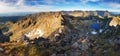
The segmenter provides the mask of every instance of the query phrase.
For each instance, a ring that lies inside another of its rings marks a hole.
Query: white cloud
[[[43,2],[49,4],[57,4],[61,3],[66,4],[71,1],[61,0],[43,0],[40,2]]]
[[[18,0],[16,4],[17,5],[24,5],[24,2],[26,1],[22,0]]]
[[[0,0],[0,13],[4,13],[13,12],[36,12],[43,11],[47,11],[51,8],[55,6],[45,5],[38,5],[40,4],[33,6],[28,6],[24,4],[25,0],[17,0],[17,2],[16,3],[12,3],[8,2],[10,3],[6,2],[6,0]]]
[[[92,2],[97,2],[101,0],[79,0],[83,3]]]
[[[107,4],[113,8],[120,8],[120,4],[118,3],[109,3]]]

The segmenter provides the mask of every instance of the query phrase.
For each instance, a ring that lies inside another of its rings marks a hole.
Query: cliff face
[[[14,33],[13,34],[11,37],[11,41],[16,39],[17,38],[22,36],[23,35],[27,35],[25,36],[29,37],[29,39],[32,39],[42,37],[47,38],[53,33],[57,30],[59,29],[59,31],[61,31],[63,27],[62,24],[62,19],[63,21],[62,14],[63,13],[57,12],[48,12],[44,13],[40,13],[28,16],[22,19],[16,23],[12,25],[12,26],[9,31],[10,32]]]

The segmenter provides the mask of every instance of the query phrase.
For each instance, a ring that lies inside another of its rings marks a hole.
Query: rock
[[[50,56],[56,56],[56,54],[54,53]]]
[[[120,17],[113,17],[112,21],[108,24],[111,26],[117,27],[115,26],[120,25]]]
[[[6,51],[2,48],[0,48],[0,53]]]
[[[15,39],[14,41],[19,42],[29,41],[29,38],[24,35],[23,36]]]
[[[120,44],[120,37],[116,37],[115,41],[114,39],[115,43]]]
[[[79,46],[78,42],[74,42],[76,43],[73,43],[71,47],[75,49],[79,48]]]
[[[86,51],[84,50],[88,49],[90,44],[88,39],[87,38],[83,39],[81,39],[81,38],[77,41],[82,44],[79,45],[81,50]]]
[[[29,46],[30,46],[30,42],[26,41],[24,41],[24,45]]]
[[[48,39],[44,39],[46,38],[38,37],[40,38],[35,38],[33,41],[36,43],[38,43],[42,41],[44,41],[48,42],[50,40]]]
[[[82,43],[81,46],[81,50],[85,51],[89,48],[87,43]]]

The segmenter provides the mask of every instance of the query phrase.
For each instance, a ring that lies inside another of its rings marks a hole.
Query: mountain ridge
[[[12,39],[10,39],[11,41],[15,40],[15,39],[20,37],[24,35],[26,35],[29,39],[33,39],[41,37],[46,38],[50,38],[49,35],[50,37],[52,33],[53,33],[55,34],[53,36],[56,34],[60,33],[61,32],[63,31],[61,30],[67,29],[67,30],[71,28],[74,28],[73,24],[71,24],[69,19],[71,19],[70,16],[72,16],[73,16],[73,20],[74,18],[75,20],[76,15],[70,15],[76,13],[78,18],[77,19],[78,22],[80,20],[78,20],[80,16],[81,18],[81,15],[78,13],[84,13],[84,15],[82,15],[82,17],[86,17],[87,18],[92,15],[93,18],[96,18],[97,14],[99,16],[100,13],[96,14],[96,11],[77,11],[79,12],[74,11],[70,11],[68,12],[43,12],[29,15],[16,22],[16,23],[11,26],[13,27],[10,27],[10,31],[9,29],[8,33],[11,32],[13,33],[13,35],[9,37]],[[100,17],[103,17],[110,16],[110,13],[107,11],[102,11],[103,12],[100,14],[105,15]],[[101,11],[99,11],[97,12],[101,12]],[[56,33],[53,32],[57,32],[56,31],[58,32]],[[69,16],[65,16],[68,15],[69,15]],[[62,25],[65,24],[67,25]],[[94,15],[95,13],[96,15]],[[94,14],[91,14],[92,13]]]

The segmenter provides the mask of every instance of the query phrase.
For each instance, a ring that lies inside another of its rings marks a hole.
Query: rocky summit
[[[60,33],[60,30],[61,32],[64,26],[61,24],[63,24],[63,20],[64,20],[62,16],[62,13],[58,12],[43,12],[45,13],[40,13],[32,15],[27,16],[23,18],[19,21],[16,23],[12,25],[12,28],[11,26],[9,32],[12,32],[13,34],[11,37],[11,41],[16,39],[17,38],[23,36],[21,35],[26,35],[29,39],[33,39],[41,37],[46,38],[48,38],[52,36],[52,34],[56,33]]]

